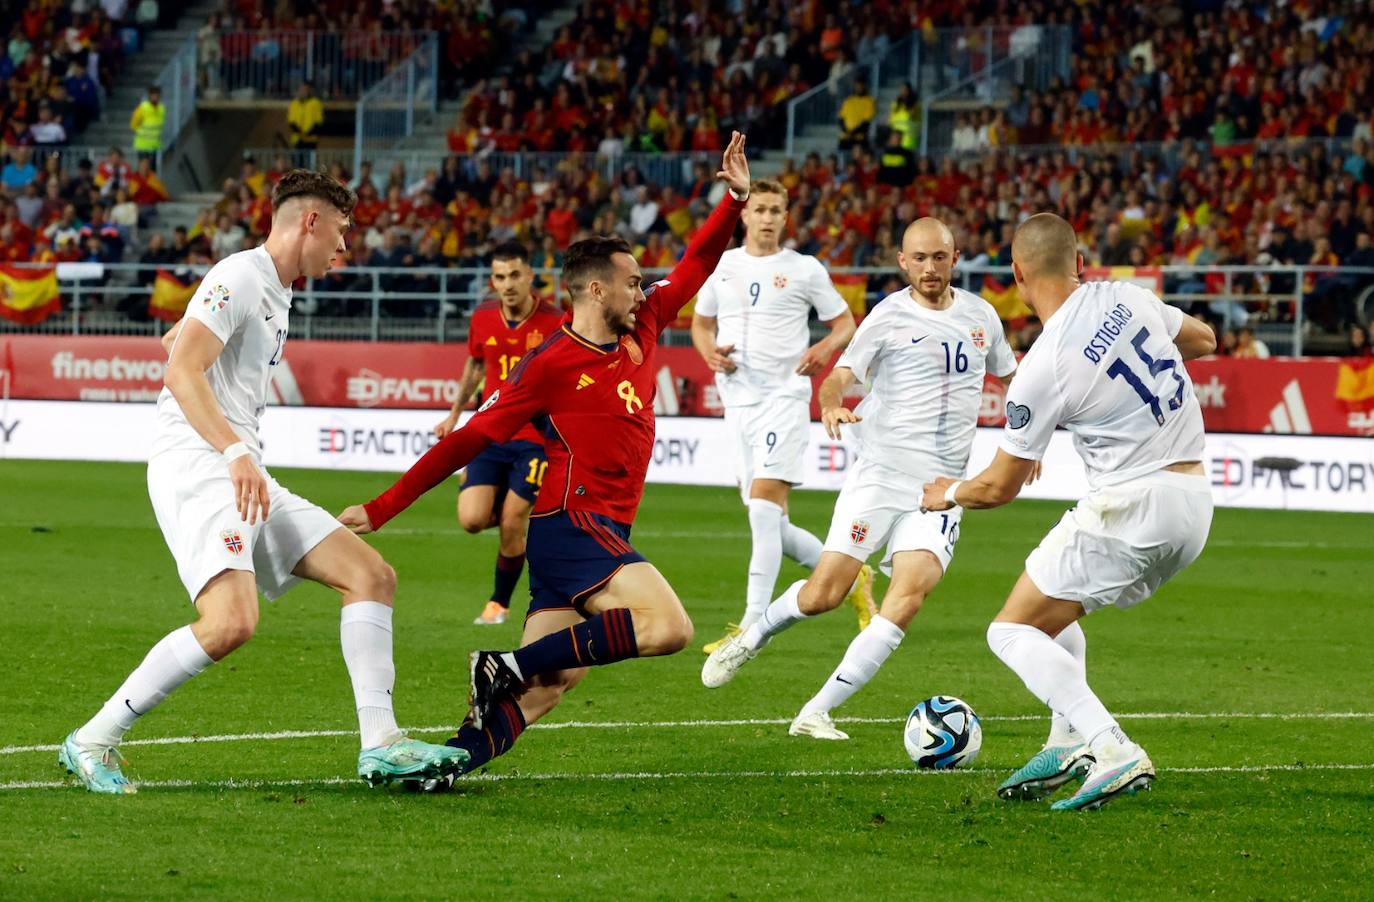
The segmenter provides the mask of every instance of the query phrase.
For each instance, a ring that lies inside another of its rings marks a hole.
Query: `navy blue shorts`
[[[576,511],[560,512],[533,517],[529,526],[527,548],[531,596],[528,616],[547,610],[574,610],[589,617],[583,605],[587,598],[603,588],[624,565],[647,560],[629,544],[631,527],[600,515]]]
[[[507,489],[532,504],[536,499],[548,465],[543,446],[535,442],[523,441],[513,441],[507,443],[491,445],[469,463],[465,472],[463,488],[475,486],[494,486]]]

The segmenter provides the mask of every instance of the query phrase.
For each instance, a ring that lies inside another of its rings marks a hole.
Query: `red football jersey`
[[[632,523],[641,499],[655,434],[656,351],[659,335],[706,281],[727,246],[744,205],[727,192],[668,277],[647,287],[633,332],[608,346],[599,346],[576,334],[567,321],[541,346],[522,360],[503,387],[489,396],[475,417],[435,445],[394,485],[365,506],[373,527],[377,529],[453,472],[461,468],[491,443],[506,441],[528,423],[535,422],[544,431],[548,468],[534,511],[537,515],[565,509],[597,513],[626,524]]]
[[[500,301],[483,302],[474,311],[471,318],[468,343],[469,355],[485,363],[485,378],[484,397],[490,397],[506,383],[517,364],[526,354],[540,346],[547,338],[558,330],[563,320],[563,312],[548,302],[538,301],[525,320],[512,327],[506,319]],[[544,443],[544,436],[532,425],[528,425],[509,439]]]

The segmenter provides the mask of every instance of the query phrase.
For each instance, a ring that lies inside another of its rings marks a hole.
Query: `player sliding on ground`
[[[545,434],[549,468],[531,518],[528,551],[532,597],[520,648],[513,652],[477,651],[470,656],[471,688],[469,718],[449,743],[470,754],[469,770],[509,750],[526,726],[548,713],[592,666],[678,652],[692,639],[693,625],[672,587],[630,544],[631,527],[641,498],[655,434],[656,350],[660,335],[702,286],[728,244],[748,194],[750,182],[743,135],[733,133],[717,177],[726,181],[730,190],[693,239],[681,261],[666,278],[643,289],[640,269],[623,238],[595,238],[573,243],[565,255],[563,277],[572,297],[572,317],[546,343],[523,359],[508,380],[467,424],[438,443],[389,489],[369,503],[348,508],[339,519],[361,534],[379,528],[494,442],[506,441],[527,423],[536,422]]]
[[[274,189],[272,231],[264,246],[230,255],[207,272],[173,339],[148,467],[148,487],[155,514],[199,619],[163,637],[91,720],[65,738],[58,761],[94,792],[131,793],[136,790],[121,771],[118,747],[127,731],[172,691],[249,640],[258,622],[258,591],[275,600],[303,577],[333,588],[342,594],[341,645],[354,690],[361,735],[358,775],[369,782],[434,777],[458,771],[466,758],[462,750],[410,740],[398,729],[393,710],[392,607],[396,575],[379,554],[323,510],[283,488],[262,468],[259,429],[272,367],[282,359],[294,281],[301,276],[320,278],[342,252],[355,195],[324,174],[292,169]]]
[[[525,426],[509,441],[488,447],[467,466],[457,502],[458,521],[467,532],[475,534],[494,526],[499,527],[499,544],[492,595],[473,623],[492,626],[506,621],[514,589],[523,570],[530,513],[547,468],[542,435],[532,426]],[[497,245],[492,252],[490,284],[498,299],[479,304],[471,317],[468,345],[469,355],[450,414],[433,429],[440,439],[452,432],[467,401],[486,386],[488,396],[505,384],[521,358],[559,329],[564,315],[555,305],[541,301],[532,294],[533,275],[527,247],[514,241]]]
[[[960,512],[925,513],[920,510],[920,485],[940,472],[963,472],[972,446],[986,371],[1007,382],[1017,365],[995,311],[984,299],[949,285],[958,256],[950,230],[937,219],[919,219],[906,229],[897,261],[912,286],[887,296],[871,311],[820,390],[823,421],[830,436],[839,439],[841,424],[851,424],[859,458],[840,491],[821,561],[807,581],[798,581],[769,606],[757,622],[713,652],[702,669],[702,682],[711,689],[724,685],[776,635],[803,620],[837,607],[867,559],[886,543],[882,567],[892,578],[879,612],[849,646],[838,668],[793,720],[789,733],[839,741],[849,737],[835,726],[829,713],[867,683],[903,640],[907,628],[950,564],[958,536]],[[871,382],[872,389],[854,412],[842,406],[843,391],[857,380]]]
[[[931,511],[998,507],[1011,501],[1050,443],[1055,426],[1065,426],[1086,469],[1090,491],[1028,555],[1024,571],[986,635],[991,649],[1052,712],[1051,731],[1044,748],[999,787],[1005,799],[1041,799],[1075,778],[1086,778],[1076,794],[1053,804],[1054,809],[1094,809],[1116,796],[1148,788],[1156,773],[1146,752],[1126,735],[1086,682],[1084,634],[1077,620],[1103,606],[1133,607],[1198,558],[1209,532],[1214,504],[1201,461],[1204,448],[1203,416],[1183,361],[1213,352],[1216,341],[1211,329],[1138,286],[1116,282],[1078,283],[1083,264],[1072,227],[1055,214],[1030,216],[1016,231],[1012,245],[1013,273],[1021,295],[1045,324],[1006,399],[1007,421],[999,451],[988,468],[966,482],[942,477],[924,487],[924,506]]]
[[[787,190],[779,181],[755,180],[741,218],[746,230],[744,247],[727,251],[697,297],[692,324],[694,345],[714,373],[728,428],[735,438],[735,473],[748,513],[752,541],[745,610],[739,624],[727,627],[727,637],[750,627],[771,601],[784,553],[809,569],[816,568],[823,548],[820,539],[789,521],[787,507],[790,489],[802,481],[810,421],[811,375],[821,372],[855,334],[854,317],[819,260],[780,246],[788,208]],[[858,611],[860,629],[866,627],[874,611],[870,590],[871,571],[864,567],[849,598]],[[831,333],[809,348],[808,315],[813,308]],[[703,647],[708,655],[723,642],[722,638]]]

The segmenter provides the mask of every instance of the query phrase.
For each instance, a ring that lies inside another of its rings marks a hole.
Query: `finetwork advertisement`
[[[1204,462],[1218,505],[1234,507],[1323,510],[1374,513],[1374,441],[1360,438],[1209,433]],[[431,410],[268,407],[263,422],[264,453],[267,466],[394,472],[405,470],[437,441],[431,431],[443,412]],[[155,405],[87,402],[0,401],[0,458],[145,461],[155,426]],[[733,439],[720,418],[660,417],[648,477],[651,482],[723,486],[733,485]],[[1056,432],[1044,459],[1043,478],[1023,491],[1022,497],[1073,500],[1087,492],[1084,471],[1066,432]],[[820,424],[812,424],[803,488],[838,491],[855,459],[851,445],[827,439]],[[995,456],[1000,430],[994,428],[979,428],[971,455],[971,469],[979,469]]]

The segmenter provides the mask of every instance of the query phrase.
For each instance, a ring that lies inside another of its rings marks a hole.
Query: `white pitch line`
[[[654,721],[576,721],[540,723],[529,726],[533,730],[556,730],[579,729],[599,730],[699,728],[789,725],[791,718],[749,718],[745,719]],[[1250,719],[1291,721],[1296,720],[1374,720],[1374,712],[1137,712],[1116,715],[1119,720],[1217,720]],[[355,729],[327,729],[323,730],[294,730],[196,736],[179,736],[129,740],[122,747],[171,745],[247,741],[270,741],[332,737],[356,736]],[[1047,720],[1044,714],[992,715],[979,718],[986,722],[1025,722]],[[58,751],[59,744],[0,747],[0,755]],[[897,724],[906,722],[904,718],[840,717],[835,722],[849,724]],[[458,730],[458,724],[410,727],[414,733],[443,733]]]
[[[880,768],[863,770],[713,771],[552,773],[483,773],[464,776],[461,783],[533,782],[548,781],[572,782],[587,781],[642,781],[702,779],[780,779],[941,777],[947,775],[980,776],[1003,773],[997,769],[981,768],[940,771],[911,768]],[[137,785],[143,788],[259,789],[353,785],[359,782],[355,779],[334,777],[328,778],[289,780],[226,780],[194,781],[188,780],[140,781]],[[1190,775],[1226,773],[1246,773],[1325,771],[1374,771],[1374,763],[1320,763],[1316,764],[1268,764],[1233,766],[1157,768],[1160,773]],[[13,781],[0,783],[0,791],[14,790],[75,788],[73,781]]]

